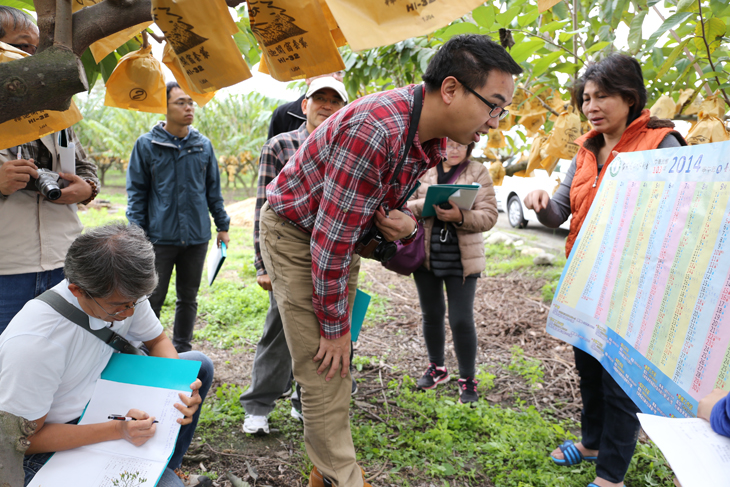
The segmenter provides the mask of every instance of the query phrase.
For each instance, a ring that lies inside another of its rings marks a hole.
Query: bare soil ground
[[[480,399],[495,404],[509,406],[520,400],[541,410],[549,407],[557,419],[579,419],[580,401],[571,347],[547,335],[545,329],[548,307],[542,300],[540,291],[545,281],[523,273],[513,273],[505,276],[480,278],[478,282],[475,305],[478,345],[477,366],[495,375],[494,387],[481,393]],[[420,307],[413,279],[390,273],[374,261],[363,261],[362,269],[366,276],[361,286],[389,299],[387,317],[365,328],[356,345],[355,356],[378,357],[377,363],[353,374],[360,384],[352,406],[371,418],[381,420],[385,407],[394,407],[381,392],[391,379],[400,380],[405,373],[414,378],[420,377],[428,363],[422,336]],[[257,486],[306,486],[307,463],[301,448],[301,426],[287,415],[288,402],[279,406],[278,424],[271,422],[272,434],[261,438],[249,437],[241,432],[241,424],[228,424],[218,429],[216,439],[191,450],[184,466],[190,470],[203,468],[220,474],[214,485],[229,487],[233,484],[225,478],[227,471]],[[214,359],[216,367],[214,390],[222,384],[248,385],[256,342],[241,350],[223,350],[206,341],[194,345]],[[525,356],[540,359],[544,372],[543,382],[534,389],[521,377],[508,371],[514,345],[522,347]],[[363,465],[368,479],[375,485],[388,485],[387,464]],[[446,364],[452,371],[458,368],[447,326]],[[426,478],[414,478],[411,485],[435,486]],[[458,398],[456,385],[448,385],[445,394]],[[371,399],[379,395],[384,397],[374,404]]]

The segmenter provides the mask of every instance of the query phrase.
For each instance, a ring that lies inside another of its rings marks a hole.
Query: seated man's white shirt
[[[31,420],[39,419],[47,414],[46,423],[65,423],[79,417],[91,397],[96,383],[107,364],[114,350],[95,336],[61,315],[47,304],[38,300],[30,300],[13,319],[0,337],[0,410]],[[156,338],[163,332],[163,328],[150,306],[149,302],[145,301],[136,307],[132,316],[121,322],[114,322],[112,330],[131,341],[146,341]],[[81,309],[77,299],[68,288],[69,282],[65,280],[52,289],[76,307]],[[99,329],[110,324],[93,317],[88,317],[91,329]]]

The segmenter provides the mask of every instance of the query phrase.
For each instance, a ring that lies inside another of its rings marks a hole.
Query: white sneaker
[[[244,422],[242,428],[243,432],[248,434],[252,434],[256,436],[261,436],[268,435],[270,431],[267,416],[263,416],[249,415],[247,414]]]

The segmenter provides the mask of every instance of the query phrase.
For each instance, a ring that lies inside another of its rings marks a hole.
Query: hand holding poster
[[[730,150],[730,142],[621,154],[609,166],[561,277],[548,319],[547,332],[588,352],[600,361],[643,412],[667,416],[696,417],[697,401],[716,387],[727,390],[730,385],[730,270],[730,170],[726,155]]]

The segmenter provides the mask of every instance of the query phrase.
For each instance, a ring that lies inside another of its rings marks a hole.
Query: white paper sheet
[[[682,487],[730,487],[730,438],[724,437],[714,432],[707,421],[697,418],[670,418],[639,413],[638,417],[645,432],[660,449],[672,468]]]
[[[138,448],[125,440],[108,441],[57,453],[43,466],[28,487],[112,487],[114,480],[121,481],[121,475],[137,475],[137,482],[129,484],[138,487],[154,486],[164,470],[174,449],[180,427],[176,420],[183,416],[172,404],[180,402],[178,391],[167,389],[116,382],[99,379],[89,404],[79,425],[108,422],[108,416],[112,414],[126,415],[129,409],[135,408],[146,412],[158,420],[154,437]]]

